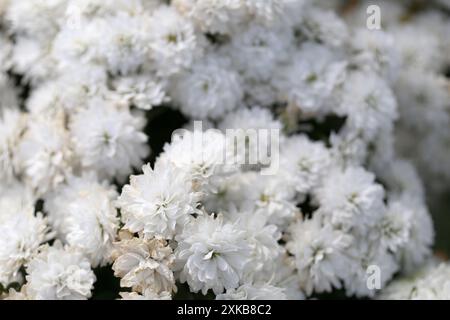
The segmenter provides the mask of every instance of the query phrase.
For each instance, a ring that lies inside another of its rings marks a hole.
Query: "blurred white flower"
[[[96,277],[90,267],[89,261],[83,257],[83,254],[74,248],[64,247],[58,242],[51,246],[43,246],[35,257],[26,265],[27,276],[26,293],[31,299],[42,300],[83,300],[91,297],[94,282],[96,281]]]
[[[141,131],[145,125],[145,119],[139,114],[135,114],[126,109],[119,109],[107,102],[97,99],[92,101],[90,107],[75,114],[70,124],[70,131],[75,151],[80,158],[83,169],[91,170],[95,170],[101,178],[109,178],[116,177],[123,182],[133,169],[142,165],[142,161],[149,153],[149,148],[147,144],[148,137]]]
[[[95,174],[86,174],[81,177],[69,177],[66,183],[56,190],[50,193],[45,197],[45,208],[48,213],[48,217],[53,228],[63,242],[79,249],[90,261],[93,267],[102,266],[110,262],[111,258],[112,243],[115,239],[119,225],[119,221],[116,208],[114,207],[113,202],[117,196],[117,192],[107,182],[99,183]]]

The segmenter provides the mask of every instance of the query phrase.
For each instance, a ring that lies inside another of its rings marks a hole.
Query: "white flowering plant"
[[[450,189],[450,38],[450,1],[378,1],[382,19],[378,29],[373,30],[366,25],[368,1],[269,0],[0,0],[0,298],[57,300],[98,298],[158,300],[198,298],[247,300],[266,299],[276,300],[333,297],[396,299],[448,299],[450,295],[450,266],[434,253],[435,230],[428,204]]]

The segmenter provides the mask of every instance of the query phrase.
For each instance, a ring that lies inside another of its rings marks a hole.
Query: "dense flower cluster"
[[[390,74],[391,85],[398,101],[400,118],[395,131],[397,149],[401,155],[412,160],[418,169],[427,186],[429,195],[433,196],[447,188],[450,181],[449,173],[450,153],[448,147],[450,139],[450,84],[448,78],[450,59],[450,42],[448,38],[450,27],[448,12],[431,7],[419,11],[410,6],[408,1],[376,1],[381,8],[383,32],[374,32],[360,31],[354,39],[357,49],[371,48],[371,53],[379,62],[380,67],[385,69],[395,63],[395,67],[398,72]],[[346,17],[350,25],[355,27],[363,25],[368,1],[361,1],[358,7]],[[361,59],[365,59],[370,55],[362,51],[359,55]],[[449,6],[450,2],[444,0],[439,2],[444,6]]]
[[[341,288],[347,296],[376,297],[377,291],[367,286],[368,266],[379,266],[385,298],[427,297],[436,290],[438,298],[447,294],[448,285],[439,280],[449,274],[446,265],[428,271],[412,283],[388,284],[395,274],[410,274],[430,261],[434,231],[417,165],[424,177],[439,176],[443,184],[450,181],[448,142],[450,138],[449,84],[443,73],[449,59],[448,16],[434,9],[401,21],[402,4],[382,3],[386,31],[369,31],[359,19],[365,4],[345,16],[346,22],[331,8],[330,2],[303,0],[113,0],[0,0],[0,235],[0,296],[10,299],[90,299],[96,279],[93,269],[108,266],[120,280],[122,299],[171,299],[183,285],[192,293],[211,294],[218,299],[304,299]],[[146,162],[151,151],[145,129],[151,109],[172,107],[190,120],[203,120],[203,130],[199,136],[192,121],[181,135],[174,135],[152,164]],[[271,129],[278,133],[279,148],[268,163],[246,164],[226,161],[232,157],[246,159],[259,147],[248,142],[244,154],[236,154],[235,139],[251,141],[247,130]],[[242,129],[237,136],[227,135],[227,129]],[[278,159],[275,173],[267,170]],[[410,143],[419,144],[410,155]]]
[[[408,278],[396,280],[389,284],[384,291],[379,297],[381,299],[409,300],[450,300],[450,267],[445,263],[438,264],[435,262],[431,262],[430,264],[424,267]]]

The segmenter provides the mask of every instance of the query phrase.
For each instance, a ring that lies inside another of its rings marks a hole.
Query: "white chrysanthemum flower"
[[[301,287],[308,296],[315,292],[329,292],[334,288],[341,288],[341,277],[345,274],[347,266],[347,259],[345,253],[351,243],[352,239],[349,235],[333,229],[329,223],[323,224],[320,216],[316,216],[309,220],[301,221],[291,225],[290,232],[292,237],[286,245],[287,250],[295,257],[295,264],[298,271],[298,280],[300,281]]]
[[[284,291],[286,295],[289,300],[304,300],[305,296],[301,289],[297,274],[295,257],[290,255],[286,253],[283,258],[276,261],[277,265],[276,272],[272,274],[270,278],[265,280],[268,281],[273,285],[285,289]]]
[[[331,162],[330,152],[323,143],[310,141],[306,136],[301,135],[290,137],[281,147],[280,162],[280,167],[281,175],[285,176],[288,183],[300,193],[305,194],[318,186],[321,180],[330,168]]]
[[[117,215],[117,211],[113,204],[113,200],[117,197],[117,192],[105,182],[99,183],[94,174],[86,174],[81,177],[69,177],[66,183],[45,197],[45,208],[48,213],[49,219],[54,229],[58,234],[59,238],[65,243],[77,248],[89,258],[93,267],[102,266],[111,261],[110,257],[113,243],[119,226],[119,220]]]
[[[299,27],[300,29],[309,39],[320,42],[333,47],[339,47],[344,44],[348,37],[348,32],[346,24],[332,11],[320,9],[311,6],[303,15],[303,19]]]
[[[250,208],[255,211],[255,215],[262,215],[269,223],[278,226],[281,231],[292,221],[295,216],[299,214],[299,210],[296,206],[296,193],[294,188],[288,184],[286,184],[285,177],[280,175],[270,175],[264,176],[257,172],[253,171],[249,171],[244,173],[240,172],[220,180],[216,185],[216,192],[209,194],[202,202],[206,209],[211,212],[226,212],[234,209],[243,210]]]
[[[411,161],[400,159],[395,159],[388,168],[384,167],[383,170],[379,169],[377,173],[379,177],[385,184],[387,189],[390,190],[390,195],[397,196],[404,194],[408,194],[419,199],[425,199],[425,192],[424,187],[417,171]]]
[[[377,172],[381,171],[391,166],[394,161],[398,158],[397,153],[395,149],[395,140],[391,130],[379,132],[372,141],[367,144],[367,161],[366,166],[378,176]]]
[[[142,293],[150,298],[150,289],[156,296],[168,292],[176,291],[175,280],[172,270],[172,266],[174,259],[171,248],[167,244],[165,240],[160,240],[156,239],[146,240],[139,238],[124,238],[115,244],[115,253],[114,251],[115,260],[112,267],[116,276],[121,278],[120,285],[123,287],[127,287],[131,288],[135,291]]]
[[[412,70],[407,71],[403,71],[395,85],[395,92],[399,102],[400,122],[402,126],[410,130],[418,130],[420,135],[425,134],[432,128],[448,127],[450,124],[450,115],[448,112],[450,104],[450,92],[448,88],[448,80],[442,76],[427,72]],[[411,134],[415,142],[417,142],[416,134]]]
[[[31,114],[38,115],[43,114],[52,115],[56,114],[62,110],[70,114],[76,111],[83,109],[94,97],[104,95],[107,91],[106,87],[107,79],[107,75],[104,69],[92,66],[86,67],[75,67],[72,73],[66,70],[67,74],[61,76],[54,80],[45,82],[36,87],[30,94],[26,102],[27,109]]]
[[[250,17],[255,17],[261,21],[271,22],[281,15],[286,7],[292,0],[268,0],[264,1],[256,0],[241,0],[244,4],[248,12],[247,15]]]
[[[176,269],[180,272],[179,276],[182,283],[187,282],[192,292],[202,291],[205,295],[211,288],[215,294],[220,294],[224,290],[236,288],[239,286],[246,264],[250,261],[251,255],[251,249],[246,239],[246,232],[242,230],[234,224],[223,221],[223,216],[215,217],[206,214],[192,220],[176,238],[178,245],[175,251],[176,259]]]
[[[211,183],[214,179],[236,171],[238,167],[237,159],[233,158],[233,152],[227,144],[227,138],[218,130],[208,130],[204,132],[195,127],[193,132],[185,130],[179,135],[174,135],[172,143],[164,145],[164,151],[160,156],[157,161],[169,166],[173,166],[188,174],[193,183],[194,190],[202,190],[214,188]]]
[[[149,164],[143,167],[143,174],[130,177],[130,184],[124,187],[120,196],[117,201],[117,205],[121,210],[122,220],[125,224],[124,228],[134,233],[138,232],[143,233],[145,238],[159,237],[163,238],[170,239],[188,222],[190,215],[196,213],[197,201],[197,195],[192,189],[192,183],[189,177],[177,168],[165,165],[158,161],[153,171]]]
[[[119,109],[105,101],[99,100],[93,100],[91,104],[87,109],[75,114],[70,124],[70,131],[74,146],[75,152],[80,159],[83,169],[94,170],[98,173],[100,178],[110,178],[115,177],[121,181],[125,180],[129,173],[135,168],[139,167],[142,163],[142,159],[146,157],[149,153],[149,148],[147,144],[147,137],[142,131],[145,124],[145,119],[139,114],[134,114],[126,109]]]
[[[144,110],[150,110],[154,106],[158,106],[170,99],[166,96],[166,86],[163,82],[149,79],[147,76],[135,76],[133,77],[122,77],[116,80],[114,84],[115,89],[122,99],[130,105],[133,105]]]
[[[26,131],[19,142],[14,157],[15,168],[27,184],[41,194],[53,189],[61,183],[69,175],[72,170],[73,162],[73,156],[68,132],[64,126],[63,120],[63,116],[60,112],[55,118],[46,118],[37,116],[28,118]]]
[[[282,230],[291,223],[294,218],[299,214],[299,210],[296,206],[296,199],[295,188],[285,183],[284,177],[280,175],[262,176],[259,175],[254,184],[250,185],[246,194],[251,195],[250,199],[252,199],[256,204],[255,210],[267,218],[270,223],[276,225]]]
[[[120,49],[120,44],[124,45],[118,41],[114,43],[113,36],[118,34],[121,30],[112,33],[110,28],[108,28],[107,21],[113,24],[114,20],[98,19],[83,20],[79,17],[76,26],[65,25],[56,36],[49,50],[51,59],[57,63],[58,70],[61,73],[67,72],[67,69],[74,68],[81,68],[84,66],[94,67],[96,65],[106,71],[108,64],[106,56],[108,52],[111,56],[115,53],[109,53],[106,49]],[[121,67],[114,64],[111,68],[115,71]],[[118,60],[121,58],[118,52],[114,57]],[[116,44],[117,48],[111,48]],[[112,63],[118,61],[110,61]]]
[[[380,221],[378,225],[380,235],[381,247],[387,249],[391,252],[395,253],[404,246],[408,242],[410,238],[411,220],[413,216],[413,213],[409,207],[399,200],[394,200],[389,202],[387,209]]]
[[[416,68],[422,70],[428,70],[435,71],[442,67],[444,58],[439,53],[440,49],[439,42],[439,38],[434,34],[427,30],[410,25],[409,26],[393,29],[392,33],[394,37],[396,46],[399,50],[402,62],[402,67],[407,68]]]
[[[150,36],[149,43],[151,50],[150,54],[159,74],[165,76],[176,73],[182,69],[190,66],[197,52],[197,41],[193,26],[190,21],[181,16],[174,8],[167,6],[161,6],[154,11],[150,19],[148,32]]]
[[[288,299],[284,288],[277,287],[267,283],[261,284],[245,284],[236,289],[230,289],[225,292],[227,293],[220,294],[216,296],[216,300],[286,300]]]
[[[47,226],[47,221],[41,213],[35,214],[35,211],[33,198],[26,189],[21,186],[14,186],[8,191],[2,191],[2,196],[0,200],[0,239],[0,284],[6,287],[13,282],[20,282],[22,278],[20,268],[29,261],[36,252],[39,246],[50,238],[49,230]]]
[[[257,196],[253,194],[253,190],[252,188],[257,180],[257,173],[252,171],[246,172],[244,173],[239,171],[229,176],[223,177],[214,181],[214,192],[206,193],[202,200],[202,204],[208,212],[228,212],[230,208],[234,209],[238,208],[239,209],[244,205],[252,200]]]
[[[174,0],[173,5],[181,14],[194,22],[196,26],[202,30],[202,31],[215,33],[216,32],[224,33],[228,32],[235,22],[238,22],[238,17],[234,14],[236,10],[240,8],[239,0],[228,1],[221,0],[212,2],[208,0]]]
[[[14,1],[9,1],[6,12],[6,19],[12,24],[12,28],[16,31],[25,33],[36,36],[42,36],[43,38],[54,35],[58,29],[57,22],[62,20],[66,8],[67,0],[38,0],[34,1],[22,0],[16,0]]]
[[[35,216],[33,206],[27,208],[23,208],[21,212],[16,212],[7,219],[3,219],[0,229],[2,233],[2,237],[0,253],[0,282],[6,286],[13,282],[19,282],[21,278],[20,269],[33,255],[41,243],[47,241],[47,227],[45,218],[40,213]]]
[[[355,31],[350,40],[351,49],[353,54],[352,61],[359,67],[365,69],[369,72],[374,71],[383,77],[392,81],[395,80],[400,67],[400,57],[397,49],[396,51],[394,38],[389,34],[381,30],[374,31],[361,28]]]
[[[11,183],[5,184],[0,184],[0,208],[10,208],[3,211],[4,214],[9,213],[17,212],[29,206],[34,206],[34,203],[38,200],[36,195],[31,188],[23,184],[18,181],[12,181]]]
[[[191,117],[200,119],[209,118],[215,119],[236,108],[241,101],[243,96],[242,89],[240,83],[240,78],[237,72],[233,71],[227,61],[211,55],[211,56],[204,57],[193,65],[190,69],[178,75],[173,81],[170,91],[170,95],[173,100],[179,107],[183,113]]]
[[[227,54],[232,58],[232,62],[235,67],[243,76],[245,80],[262,81],[269,81],[272,77],[276,68],[283,62],[287,61],[291,52],[293,41],[293,35],[291,30],[282,25],[278,27],[274,28],[265,27],[258,24],[251,24],[247,29],[241,30],[232,36],[230,44],[223,48],[223,54]]]
[[[218,33],[227,33],[233,30],[243,22],[254,21],[260,23],[270,24],[275,20],[282,15],[284,9],[289,1],[283,0],[268,0],[264,1],[254,0],[221,0],[217,1],[201,0],[175,0],[173,4],[181,14],[193,20],[198,28],[205,32]]]
[[[368,285],[370,280],[369,278],[372,274],[373,270],[379,271],[379,284],[381,288],[385,287],[386,283],[390,280],[396,271],[398,271],[398,264],[393,255],[384,249],[369,241],[367,241],[367,237],[363,239],[363,238],[354,239],[354,245],[349,249],[347,253],[351,260],[349,262],[346,269],[343,281],[347,296],[366,297],[373,297],[377,292],[376,288],[374,288]],[[375,267],[376,269],[371,269]]]
[[[441,263],[437,265],[430,263],[417,272],[413,277],[403,278],[394,281],[382,291],[378,298],[380,299],[397,300],[450,300],[450,283],[449,279],[450,275],[450,266],[446,263]]]
[[[96,278],[90,267],[89,261],[76,249],[68,247],[63,247],[60,243],[56,242],[53,246],[43,246],[38,254],[27,264],[26,268],[27,276],[26,292],[29,297],[34,300],[83,300],[91,297],[91,292]]]
[[[410,224],[408,240],[398,249],[401,249],[397,253],[403,269],[406,273],[410,272],[422,265],[431,254],[431,247],[433,243],[434,237],[433,223],[430,215],[422,199],[421,199],[409,194],[405,194],[400,200],[405,208],[404,210],[409,209],[411,213],[411,216],[409,220]]]
[[[450,27],[450,23],[448,19],[448,14],[442,10],[425,10],[418,14],[412,22],[421,28],[425,29],[439,38],[439,44],[441,48],[440,54],[441,54],[440,58],[443,59],[447,66],[450,61],[449,52],[450,54],[450,42],[446,40],[448,39],[448,28]],[[447,2],[447,7],[450,7],[450,1],[446,0],[442,0],[439,2]]]
[[[385,209],[384,202],[384,190],[381,185],[376,183],[374,175],[360,167],[350,167],[344,170],[337,168],[331,171],[324,177],[323,182],[316,190],[314,194],[316,200],[325,216],[329,217],[332,224],[341,228],[347,229],[356,228],[360,230],[364,230],[378,221]]]
[[[243,275],[244,283],[249,283],[264,278],[268,278],[276,272],[277,266],[276,261],[281,258],[285,250],[277,243],[281,238],[281,233],[275,225],[269,223],[268,218],[250,208],[244,208],[242,212],[235,211],[230,213],[231,217],[230,221],[234,223],[246,232],[246,241],[251,249],[251,259],[246,267]]]
[[[351,166],[359,166],[363,165],[366,160],[368,153],[367,147],[368,149],[367,142],[363,138],[362,134],[359,133],[347,127],[348,128],[343,128],[339,134],[333,133],[330,136],[331,151],[330,149],[331,156],[334,162],[344,167]]]
[[[51,49],[51,43],[48,43],[50,39],[36,39],[31,37],[21,36],[17,36],[11,59],[13,64],[13,70],[17,73],[24,75],[24,79],[34,84],[37,84],[45,79],[53,78],[57,72],[57,65],[54,60],[48,53]]]
[[[330,49],[320,45],[311,43],[305,43],[298,52],[293,55],[291,59],[292,63],[277,69],[274,84],[278,89],[280,93],[280,97],[291,105],[301,110],[303,116],[312,116],[325,110],[333,91],[343,80],[345,73],[346,63]]]
[[[380,131],[387,131],[392,128],[394,120],[397,120],[397,104],[394,96],[391,90],[383,79],[373,74],[369,74],[358,72],[354,72],[349,75],[343,86],[337,111],[342,114],[348,116],[346,124],[350,129],[361,133],[365,139],[370,140]]]
[[[102,36],[99,40],[97,51],[100,56],[105,58],[109,70],[115,74],[129,74],[136,71],[146,63],[151,53],[152,34],[156,33],[155,26],[151,24],[153,18],[149,15],[142,14],[138,15],[134,14],[128,14],[120,11],[114,16],[108,17],[102,22],[100,32]]]

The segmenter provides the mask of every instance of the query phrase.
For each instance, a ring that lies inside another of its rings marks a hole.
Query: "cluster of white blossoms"
[[[450,300],[450,266],[446,263],[438,263],[434,260],[428,264],[407,278],[396,280],[389,284],[378,298],[380,299],[411,300]]]
[[[353,40],[361,52],[360,57],[365,60],[370,54],[379,61],[379,67],[386,69],[395,62],[396,73],[391,73],[391,84],[398,101],[400,118],[395,130],[397,149],[401,155],[413,161],[422,176],[431,196],[448,188],[450,180],[450,154],[449,150],[450,134],[450,82],[448,77],[450,61],[450,44],[449,37],[450,23],[448,9],[450,5],[448,0],[437,1],[439,5],[427,7],[427,1],[413,5],[408,1],[384,1],[376,1],[380,7],[382,16],[381,20],[383,31],[376,32],[360,31]],[[360,1],[358,7],[353,9],[346,17],[351,27],[362,27],[366,17],[366,9],[370,1]],[[371,53],[363,52],[364,48],[370,48]],[[448,10],[439,10],[440,5]]]
[[[383,289],[396,274],[410,274],[427,263],[432,256],[433,226],[425,201],[425,191],[414,164],[450,180],[448,142],[449,137],[448,82],[442,72],[449,59],[448,14],[427,10],[404,23],[393,16],[404,7],[386,2],[386,31],[368,30],[348,15],[349,25],[335,11],[308,0],[0,0],[0,277],[0,297],[8,299],[86,299],[92,297],[98,267],[111,268],[120,281],[122,299],[172,299],[182,286],[192,293],[211,295],[218,299],[304,299],[341,289],[348,297],[375,297],[379,291],[367,285],[369,266],[378,266]],[[149,160],[148,113],[157,108],[173,108],[190,120],[203,120],[205,129],[200,136],[187,125],[183,135],[174,135],[151,165]],[[238,136],[250,150],[242,158],[254,153],[248,130],[275,130],[279,144],[269,160],[279,162],[275,172],[267,170],[272,163],[245,164],[225,161],[236,156],[235,137],[226,134],[228,129],[242,129]],[[388,298],[426,296],[430,290],[441,290],[445,266],[424,276],[434,278],[436,289],[413,283],[410,287],[385,291]],[[411,142],[421,145],[411,158],[404,158]],[[425,292],[402,294],[414,286]]]

